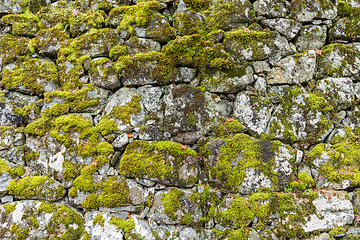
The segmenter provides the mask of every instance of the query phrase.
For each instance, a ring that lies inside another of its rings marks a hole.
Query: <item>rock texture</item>
[[[224,0],[148,0],[2,0],[0,7],[0,239],[132,240],[214,240],[307,239],[311,240],[360,239],[360,4],[359,0]]]

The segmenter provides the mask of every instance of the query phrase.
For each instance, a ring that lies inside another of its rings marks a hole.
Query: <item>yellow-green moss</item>
[[[118,230],[124,230],[124,233],[130,233],[135,227],[134,219],[130,219],[124,220],[118,217],[114,217],[114,216],[110,219],[109,223],[116,226]]]
[[[185,193],[182,191],[176,188],[171,188],[169,192],[167,193],[163,193],[161,199],[164,207],[164,211],[172,220],[176,220],[175,212],[181,207],[180,199],[182,198]]]
[[[103,227],[104,227],[104,224],[105,220],[103,218],[102,214],[98,214],[93,220],[93,225],[94,227],[97,223],[98,224]]]
[[[64,205],[60,205],[56,210],[46,227],[47,233],[50,235],[59,236],[63,239],[80,239],[84,231],[84,224],[85,222],[80,214],[77,214],[75,211],[68,207]],[[62,232],[59,227],[60,225],[64,225],[65,229],[66,229],[65,232]],[[72,226],[76,223],[77,227]]]
[[[130,115],[134,114],[138,114],[141,110],[140,102],[141,100],[140,96],[136,95],[134,95],[133,97],[132,95],[131,101],[121,106],[114,106],[110,113],[109,112],[109,116],[114,117],[120,120],[125,124],[126,123],[130,123]]]
[[[4,207],[5,211],[2,216],[2,218],[5,218],[9,216],[9,214],[15,210],[17,204],[16,203],[14,204],[6,203],[8,204],[4,204]]]
[[[24,166],[19,165],[18,166],[14,168],[9,171],[10,175],[14,177],[19,176],[20,176],[24,175],[25,171],[23,167]]]
[[[24,178],[19,180],[12,180],[7,188],[9,194],[13,195],[17,198],[24,199],[46,199],[52,201],[59,199],[63,196],[63,186],[61,185],[58,186],[57,189],[49,189],[49,185],[55,182],[54,180],[46,176],[28,176]]]
[[[215,131],[216,138],[217,137],[223,138],[225,137],[229,137],[235,134],[240,132],[244,129],[241,123],[237,120],[232,119],[228,119],[225,123],[217,127],[217,128]]]
[[[10,232],[15,235],[17,240],[26,240],[28,238],[29,234],[29,229],[25,228],[27,229],[22,228],[22,227],[15,223],[14,222],[11,226],[11,228]]]
[[[11,169],[4,160],[0,159],[0,175],[4,174],[5,172],[9,172]]]
[[[21,57],[15,62],[15,66],[12,70],[6,69],[8,68],[3,69],[1,82],[6,89],[12,90],[17,89],[22,86],[29,90],[33,93],[38,94],[45,92],[45,85],[39,85],[37,82],[39,78],[44,80],[47,82],[58,83],[59,78],[58,71],[55,64],[53,64],[48,61],[42,61],[38,59],[30,59],[25,57]]]
[[[135,140],[128,145],[120,162],[120,173],[125,176],[130,177],[137,177],[141,178],[145,176],[152,178],[164,178],[170,181],[175,181],[181,185],[186,185],[197,181],[198,176],[185,180],[178,179],[179,169],[181,166],[185,164],[185,159],[190,156],[196,159],[197,157],[196,152],[189,148],[180,144],[168,141],[162,141],[150,143],[146,141],[139,141]],[[170,159],[164,156],[167,154],[172,155],[175,159],[170,161]],[[192,167],[196,167],[194,162]]]
[[[38,212],[39,210],[39,213],[43,212],[48,213],[53,213],[56,209],[56,207],[54,203],[42,202],[39,207]]]

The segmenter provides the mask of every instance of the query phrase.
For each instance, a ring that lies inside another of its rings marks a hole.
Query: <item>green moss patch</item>
[[[195,151],[180,144],[168,141],[162,141],[150,143],[146,141],[139,141],[135,140],[127,146],[127,147],[120,162],[120,173],[127,177],[150,178],[155,178],[167,180],[178,185],[183,186],[196,182],[199,176],[193,176],[188,179],[179,179],[179,168],[185,164],[186,158],[192,157],[194,162],[191,167],[196,169],[197,163],[197,156]],[[169,155],[175,158],[174,160],[170,160]]]

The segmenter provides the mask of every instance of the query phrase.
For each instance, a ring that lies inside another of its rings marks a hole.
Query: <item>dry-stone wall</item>
[[[360,239],[360,0],[95,0],[0,0],[0,239],[136,240],[294,239]]]

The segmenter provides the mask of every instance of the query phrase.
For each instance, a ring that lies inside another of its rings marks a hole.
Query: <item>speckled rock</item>
[[[307,50],[316,49],[323,47],[325,43],[327,36],[327,30],[326,26],[312,25],[305,25],[307,26],[303,26],[299,34],[296,38],[295,41],[295,45],[297,48],[298,52],[303,52]]]
[[[350,201],[346,197],[346,192],[337,191],[325,191],[319,193],[319,197],[313,201],[314,207],[315,205],[317,215],[314,214],[310,216],[310,219],[304,224],[304,228],[305,232],[309,232],[317,230],[329,230],[335,227],[342,226],[347,224],[351,224],[354,218],[353,207]]]
[[[287,2],[283,0],[278,0],[274,1],[268,0],[256,0],[253,5],[255,11],[258,16],[264,16],[270,18],[274,18],[285,17],[288,11],[289,6]]]
[[[102,88],[109,89],[115,89],[120,87],[120,84],[119,75],[114,69],[114,64],[110,59],[106,58],[98,58],[91,61],[91,67],[89,72],[90,78],[90,83],[92,83]]]
[[[314,74],[315,76],[316,64],[316,56],[315,51],[311,50],[303,54],[298,54],[291,56],[289,56],[279,61],[276,65],[267,76],[267,83],[272,85],[281,84],[295,84],[302,83],[300,84],[306,83],[313,79]]]
[[[229,74],[223,71],[210,72],[200,73],[199,76],[200,85],[206,88],[209,92],[218,93],[236,93],[246,88],[246,86],[250,85],[254,82],[253,74],[253,70],[251,66],[246,66],[236,70],[240,73],[236,75],[238,76],[233,77],[231,73]]]
[[[290,19],[280,18],[276,18],[278,19],[268,19],[261,21],[261,24],[265,25],[265,26],[277,31],[284,36],[289,40],[293,39],[295,37],[302,27],[302,25],[298,22],[294,20]]]
[[[118,127],[119,133],[123,133],[132,131],[136,127],[141,125],[145,120],[145,113],[143,104],[139,95],[138,94],[136,89],[132,88],[121,88],[114,94],[110,98],[107,104],[104,109],[104,114],[110,117],[110,119],[114,120]],[[122,111],[127,111],[127,115],[122,115]]]
[[[312,93],[306,92],[305,89],[296,87],[296,88],[289,89],[279,106],[275,108],[275,110],[269,122],[267,130],[268,134],[274,134],[275,138],[280,140],[284,140],[288,142],[302,142],[308,144],[322,142],[329,134],[334,126],[331,120],[331,116],[329,111],[333,110],[333,106],[323,97]]]
[[[307,1],[305,5],[303,1],[292,0],[290,4],[290,13],[291,17],[298,21],[303,22],[310,22],[314,19],[330,19],[328,20],[334,19],[337,15],[338,10],[336,6],[329,0],[323,1],[325,2],[320,2],[315,0]]]
[[[228,103],[218,97],[207,92],[203,93],[200,89],[188,86],[175,86],[171,85],[166,91],[164,97],[165,111],[164,115],[165,119],[165,130],[171,133],[175,141],[186,144],[192,144],[200,138],[208,133],[211,128],[215,127],[217,122],[220,122],[219,116],[225,118],[229,115]]]
[[[274,107],[269,101],[256,95],[253,95],[249,92],[240,92],[236,97],[234,104],[234,115],[245,127],[247,129],[253,134],[257,136],[261,135],[266,129],[267,125],[269,121]]]

